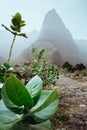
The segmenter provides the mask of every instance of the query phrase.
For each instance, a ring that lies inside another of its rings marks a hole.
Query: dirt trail
[[[63,75],[60,75],[59,79],[58,80],[58,91],[60,92],[60,96],[59,111],[63,112],[69,116],[69,118],[67,122],[64,122],[64,127],[68,129],[66,130],[87,130],[87,81],[82,83],[67,77]]]

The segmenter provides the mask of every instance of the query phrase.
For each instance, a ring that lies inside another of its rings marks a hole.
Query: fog
[[[87,51],[86,46],[87,44],[86,40],[77,40],[73,39],[72,35],[68,28],[66,27],[61,18],[58,14],[55,9],[51,9],[53,10],[48,11],[44,18],[40,32],[39,32],[35,30],[33,32],[29,33],[27,33],[28,39],[22,38],[20,38],[20,37],[16,39],[13,49],[12,58],[12,62],[15,64],[17,64],[25,62],[30,59],[30,48],[35,47],[39,49],[44,48],[47,52],[46,51],[46,56],[49,60],[51,56],[51,61],[55,61],[53,62],[57,64],[57,65],[61,65],[65,62],[67,61],[74,65],[78,63],[82,63],[87,64],[85,57]],[[1,48],[0,55],[5,61],[8,57],[8,55],[10,47],[12,40],[13,36],[9,33],[5,31],[1,31],[1,35],[2,39],[0,45],[0,50]],[[52,53],[49,52],[51,51]]]
[[[28,38],[27,39],[25,38],[17,37],[13,49],[12,57],[11,60],[13,61],[17,61],[16,63],[27,60],[26,57],[30,58],[29,57],[30,49],[30,48],[34,46],[38,48],[39,49],[44,47],[46,49],[48,57],[56,57],[52,59],[54,60],[53,61],[58,58],[59,59],[57,64],[61,64],[67,60],[68,61],[73,64],[79,63],[81,62],[87,65],[87,57],[86,59],[87,51],[87,25],[86,27],[87,19],[87,13],[86,9],[87,1],[85,0],[77,0],[70,1],[72,0],[66,0],[67,2],[63,0],[55,0],[50,2],[39,0],[36,3],[34,0],[26,2],[21,3],[16,1],[7,1],[1,0],[0,2],[1,6],[0,10],[1,16],[2,16],[2,11],[4,17],[2,17],[0,23],[5,25],[9,27],[10,23],[10,20],[12,16],[15,12],[19,12],[23,15],[23,19],[26,21],[26,25],[24,29],[22,31],[27,34]],[[0,63],[6,61],[8,57],[9,51],[13,37],[10,33],[5,30],[4,30],[2,26],[0,26],[0,37],[1,35],[0,44]],[[52,54],[49,53],[51,48]],[[42,4],[42,7],[39,6],[39,4]],[[18,3],[16,7],[16,2]],[[3,11],[4,8],[4,13]]]

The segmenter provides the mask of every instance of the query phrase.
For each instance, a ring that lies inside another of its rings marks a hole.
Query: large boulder
[[[78,70],[82,71],[80,70],[85,70],[86,69],[86,65],[85,67],[82,63],[80,64],[76,64],[73,69],[74,71]]]
[[[68,71],[71,72],[73,71],[73,67],[69,62],[65,62],[62,66],[63,69],[67,68]]]

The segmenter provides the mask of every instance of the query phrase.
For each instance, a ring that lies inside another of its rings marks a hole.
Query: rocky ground
[[[60,115],[60,121],[57,116],[57,114],[55,117],[55,121],[57,121],[53,124],[54,130],[87,130],[87,82],[86,80],[83,82],[77,80],[73,80],[72,78],[62,75],[60,75],[58,81],[58,90],[60,93],[59,107],[58,111],[59,113],[63,113],[64,114]],[[65,117],[66,117],[67,117],[66,119]],[[65,119],[64,121],[64,117]]]

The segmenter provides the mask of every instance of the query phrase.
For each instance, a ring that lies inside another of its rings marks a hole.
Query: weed
[[[13,16],[12,16],[10,28],[12,29],[10,29],[4,25],[2,23],[2,26],[14,36],[12,41],[10,49],[9,54],[8,60],[7,60],[10,65],[10,63],[12,52],[13,46],[15,42],[16,38],[16,36],[19,36],[27,38],[26,34],[24,33],[19,33],[21,32],[21,28],[25,26],[25,22],[26,21],[22,20],[22,17],[20,13],[17,13]]]

